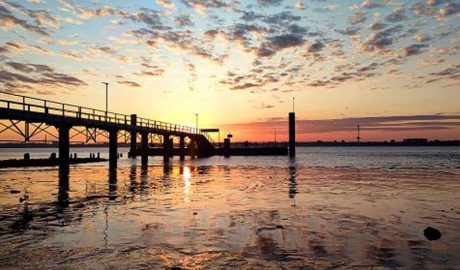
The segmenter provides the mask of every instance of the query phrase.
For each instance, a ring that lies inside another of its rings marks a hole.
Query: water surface
[[[428,147],[360,147],[326,148],[298,148],[298,158],[276,157],[214,157],[181,162],[176,158],[168,165],[163,165],[161,157],[151,158],[148,166],[142,167],[139,160],[121,158],[116,173],[110,173],[106,163],[100,163],[72,166],[69,175],[59,175],[57,168],[0,169],[0,268],[51,269],[81,268],[86,269],[128,268],[153,268],[168,269],[175,266],[194,269],[206,268],[277,269],[372,268],[456,269],[460,263],[460,167],[460,148]],[[442,231],[442,239],[429,242],[422,233],[428,225]],[[25,149],[0,149],[0,158],[21,157]],[[99,151],[103,157],[108,154],[106,149],[81,149],[76,149],[80,158]],[[28,149],[32,158],[49,156],[49,149]],[[120,149],[123,154],[128,149]]]

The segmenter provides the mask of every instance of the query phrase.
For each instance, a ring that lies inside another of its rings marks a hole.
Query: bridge
[[[133,157],[140,155],[143,164],[147,164],[149,153],[149,142],[157,138],[163,144],[162,151],[165,163],[176,153],[182,161],[186,155],[201,157],[211,156],[216,152],[211,138],[207,133],[191,127],[138,117],[136,114],[127,115],[91,108],[9,93],[0,91],[0,120],[7,120],[7,124],[0,122],[0,133],[9,130],[23,137],[25,142],[30,142],[31,138],[42,132],[58,140],[59,146],[59,166],[60,170],[68,171],[69,167],[70,143],[71,138],[80,135],[84,135],[87,144],[91,140],[95,142],[98,134],[108,138],[110,168],[116,168],[118,156],[117,147],[120,138],[130,142],[130,150],[129,155]],[[174,149],[173,138],[179,139],[179,149]],[[52,127],[57,130],[57,135],[48,129]],[[137,145],[138,137],[140,137],[140,146]],[[77,134],[71,136],[71,129]]]

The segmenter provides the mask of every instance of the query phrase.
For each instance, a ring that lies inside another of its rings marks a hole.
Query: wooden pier
[[[295,117],[293,112],[289,116],[290,137],[290,145],[289,152],[287,145],[281,144],[274,145],[242,146],[230,143],[230,138],[224,139],[223,147],[217,147],[207,132],[191,127],[138,117],[136,114],[127,115],[70,104],[14,94],[0,91],[0,120],[4,120],[0,124],[0,133],[10,130],[24,138],[24,142],[29,143],[32,137],[42,132],[58,140],[59,152],[59,166],[61,170],[68,171],[70,162],[71,130],[76,130],[77,134],[86,135],[86,143],[92,140],[96,142],[96,135],[104,135],[108,140],[110,169],[116,168],[118,155],[118,143],[121,137],[130,144],[129,157],[141,156],[142,164],[147,164],[149,155],[160,155],[164,157],[164,161],[168,162],[171,157],[178,155],[182,161],[186,156],[199,157],[206,157],[214,155],[223,155],[227,157],[234,155],[288,155],[295,156]],[[162,145],[158,148],[150,148],[152,136],[160,137]],[[52,126],[57,132],[48,131]],[[76,127],[85,129],[77,131]],[[23,128],[20,127],[19,123],[23,123]]]
[[[163,155],[166,162],[171,156],[172,141],[173,137],[178,137],[181,143],[179,153],[182,160],[185,156],[186,150],[195,156],[199,157],[212,156],[215,152],[215,148],[208,135],[194,128],[150,119],[141,118],[134,114],[128,115],[111,112],[80,106],[2,92],[0,92],[0,120],[9,120],[9,125],[1,124],[3,128],[0,133],[6,130],[11,130],[24,137],[26,142],[40,131],[52,135],[46,128],[54,127],[58,130],[59,152],[59,164],[61,169],[68,170],[69,162],[70,130],[75,127],[83,127],[94,132],[103,130],[109,139],[109,160],[111,169],[117,167],[117,146],[120,132],[125,131],[130,138],[130,152],[133,157],[140,155],[143,163],[147,163],[149,154],[149,137],[153,134],[163,137]],[[18,125],[20,121],[24,121],[24,130],[20,129]],[[137,143],[137,136],[141,137],[140,148]],[[95,133],[87,132],[93,137]],[[187,145],[184,143],[187,138]]]

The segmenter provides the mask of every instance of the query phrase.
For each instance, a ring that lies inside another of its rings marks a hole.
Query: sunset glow
[[[287,113],[292,110],[292,97],[296,99],[297,141],[334,140],[354,140],[356,126],[361,124],[363,141],[400,139],[411,137],[449,140],[460,138],[460,4],[456,0],[358,1],[270,0],[244,1],[197,0],[101,1],[41,0],[14,1],[0,0],[0,91],[49,99],[101,109],[105,109],[105,89],[101,82],[109,82],[109,110],[126,114],[135,113],[143,117],[195,127],[195,113],[199,113],[199,127],[204,128],[221,128],[222,134],[233,133],[236,141],[273,141],[276,129],[278,141],[287,141]],[[11,138],[11,133],[1,133],[0,140]]]

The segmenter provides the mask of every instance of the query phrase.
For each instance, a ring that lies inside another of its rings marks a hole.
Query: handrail
[[[102,122],[120,124],[120,125],[131,126],[131,116],[129,115],[106,111],[98,109],[53,101],[32,97],[9,93],[4,91],[0,91],[0,107],[3,107],[1,103],[6,103],[6,109],[13,109],[13,107],[20,107],[15,109],[31,112],[39,112],[47,114],[65,117],[73,117],[79,119],[85,119]],[[204,134],[195,128],[181,125],[137,117],[136,127],[149,128],[161,131],[169,131],[193,134]],[[10,99],[4,99],[4,96],[13,98]],[[15,98],[21,101],[14,100]]]

